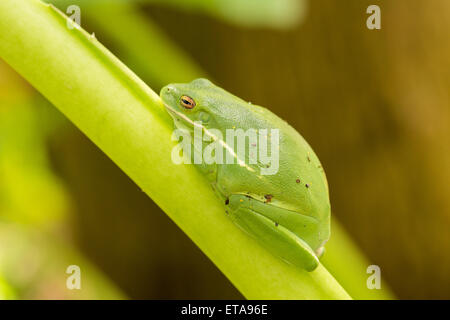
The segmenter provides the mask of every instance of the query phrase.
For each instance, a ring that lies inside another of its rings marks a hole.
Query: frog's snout
[[[164,87],[163,87],[160,92],[160,96],[164,103],[167,104],[172,105],[174,104],[176,100],[177,92],[176,87],[172,85],[168,85]]]
[[[160,95],[169,94],[175,91],[175,90],[174,86],[170,85],[168,85],[164,87],[161,90]]]
[[[172,85],[168,85],[165,87],[165,91],[168,92],[170,92],[174,90],[174,87]]]

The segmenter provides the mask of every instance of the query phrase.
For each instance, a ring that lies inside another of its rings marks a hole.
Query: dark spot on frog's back
[[[309,184],[305,184],[305,187],[308,188],[311,186]]]
[[[271,202],[271,201],[273,197],[273,195],[269,194],[265,195],[264,194],[264,198],[267,200],[264,202],[268,203]]]
[[[296,179],[296,183],[300,183],[302,181],[300,179]]]
[[[228,205],[229,204],[229,200],[228,197],[225,201],[225,205]]]

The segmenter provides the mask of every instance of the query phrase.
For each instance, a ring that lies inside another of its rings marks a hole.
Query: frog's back
[[[219,165],[217,179],[225,195],[233,193],[249,194],[266,202],[270,202],[274,205],[303,214],[328,223],[330,210],[327,181],[322,167],[316,155],[308,144],[299,133],[286,122],[267,109],[243,102],[234,106],[236,117],[228,116],[229,122],[225,127],[232,128],[239,128],[245,131],[249,129],[268,129],[269,135],[273,129],[278,129],[279,137],[279,148],[274,148],[279,156],[279,165],[276,173],[269,175],[260,174],[264,165],[259,162],[255,164],[249,164],[247,151],[246,166],[232,165]],[[272,137],[268,135],[267,140],[271,141]],[[270,145],[267,150],[270,154]],[[241,177],[235,180],[236,175]]]

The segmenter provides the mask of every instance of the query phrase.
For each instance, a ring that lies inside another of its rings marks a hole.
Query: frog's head
[[[210,128],[220,128],[221,118],[225,115],[221,111],[224,105],[227,104],[227,100],[234,101],[235,97],[215,85],[207,79],[197,79],[189,83],[171,84],[162,88],[160,94],[162,100],[168,112],[174,120],[176,126],[192,129],[195,122],[201,122],[203,127]]]

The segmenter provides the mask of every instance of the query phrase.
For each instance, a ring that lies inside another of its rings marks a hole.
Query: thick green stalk
[[[23,76],[69,118],[146,192],[204,252],[247,298],[298,299],[345,299],[350,297],[323,266],[310,273],[292,267],[273,256],[233,225],[225,215],[222,205],[197,170],[190,165],[175,165],[171,160],[171,152],[175,142],[170,140],[173,128],[169,117],[165,112],[158,95],[149,88],[95,39],[80,29],[69,29],[66,25],[66,18],[52,7],[37,0],[1,0],[0,5],[0,56]]]

